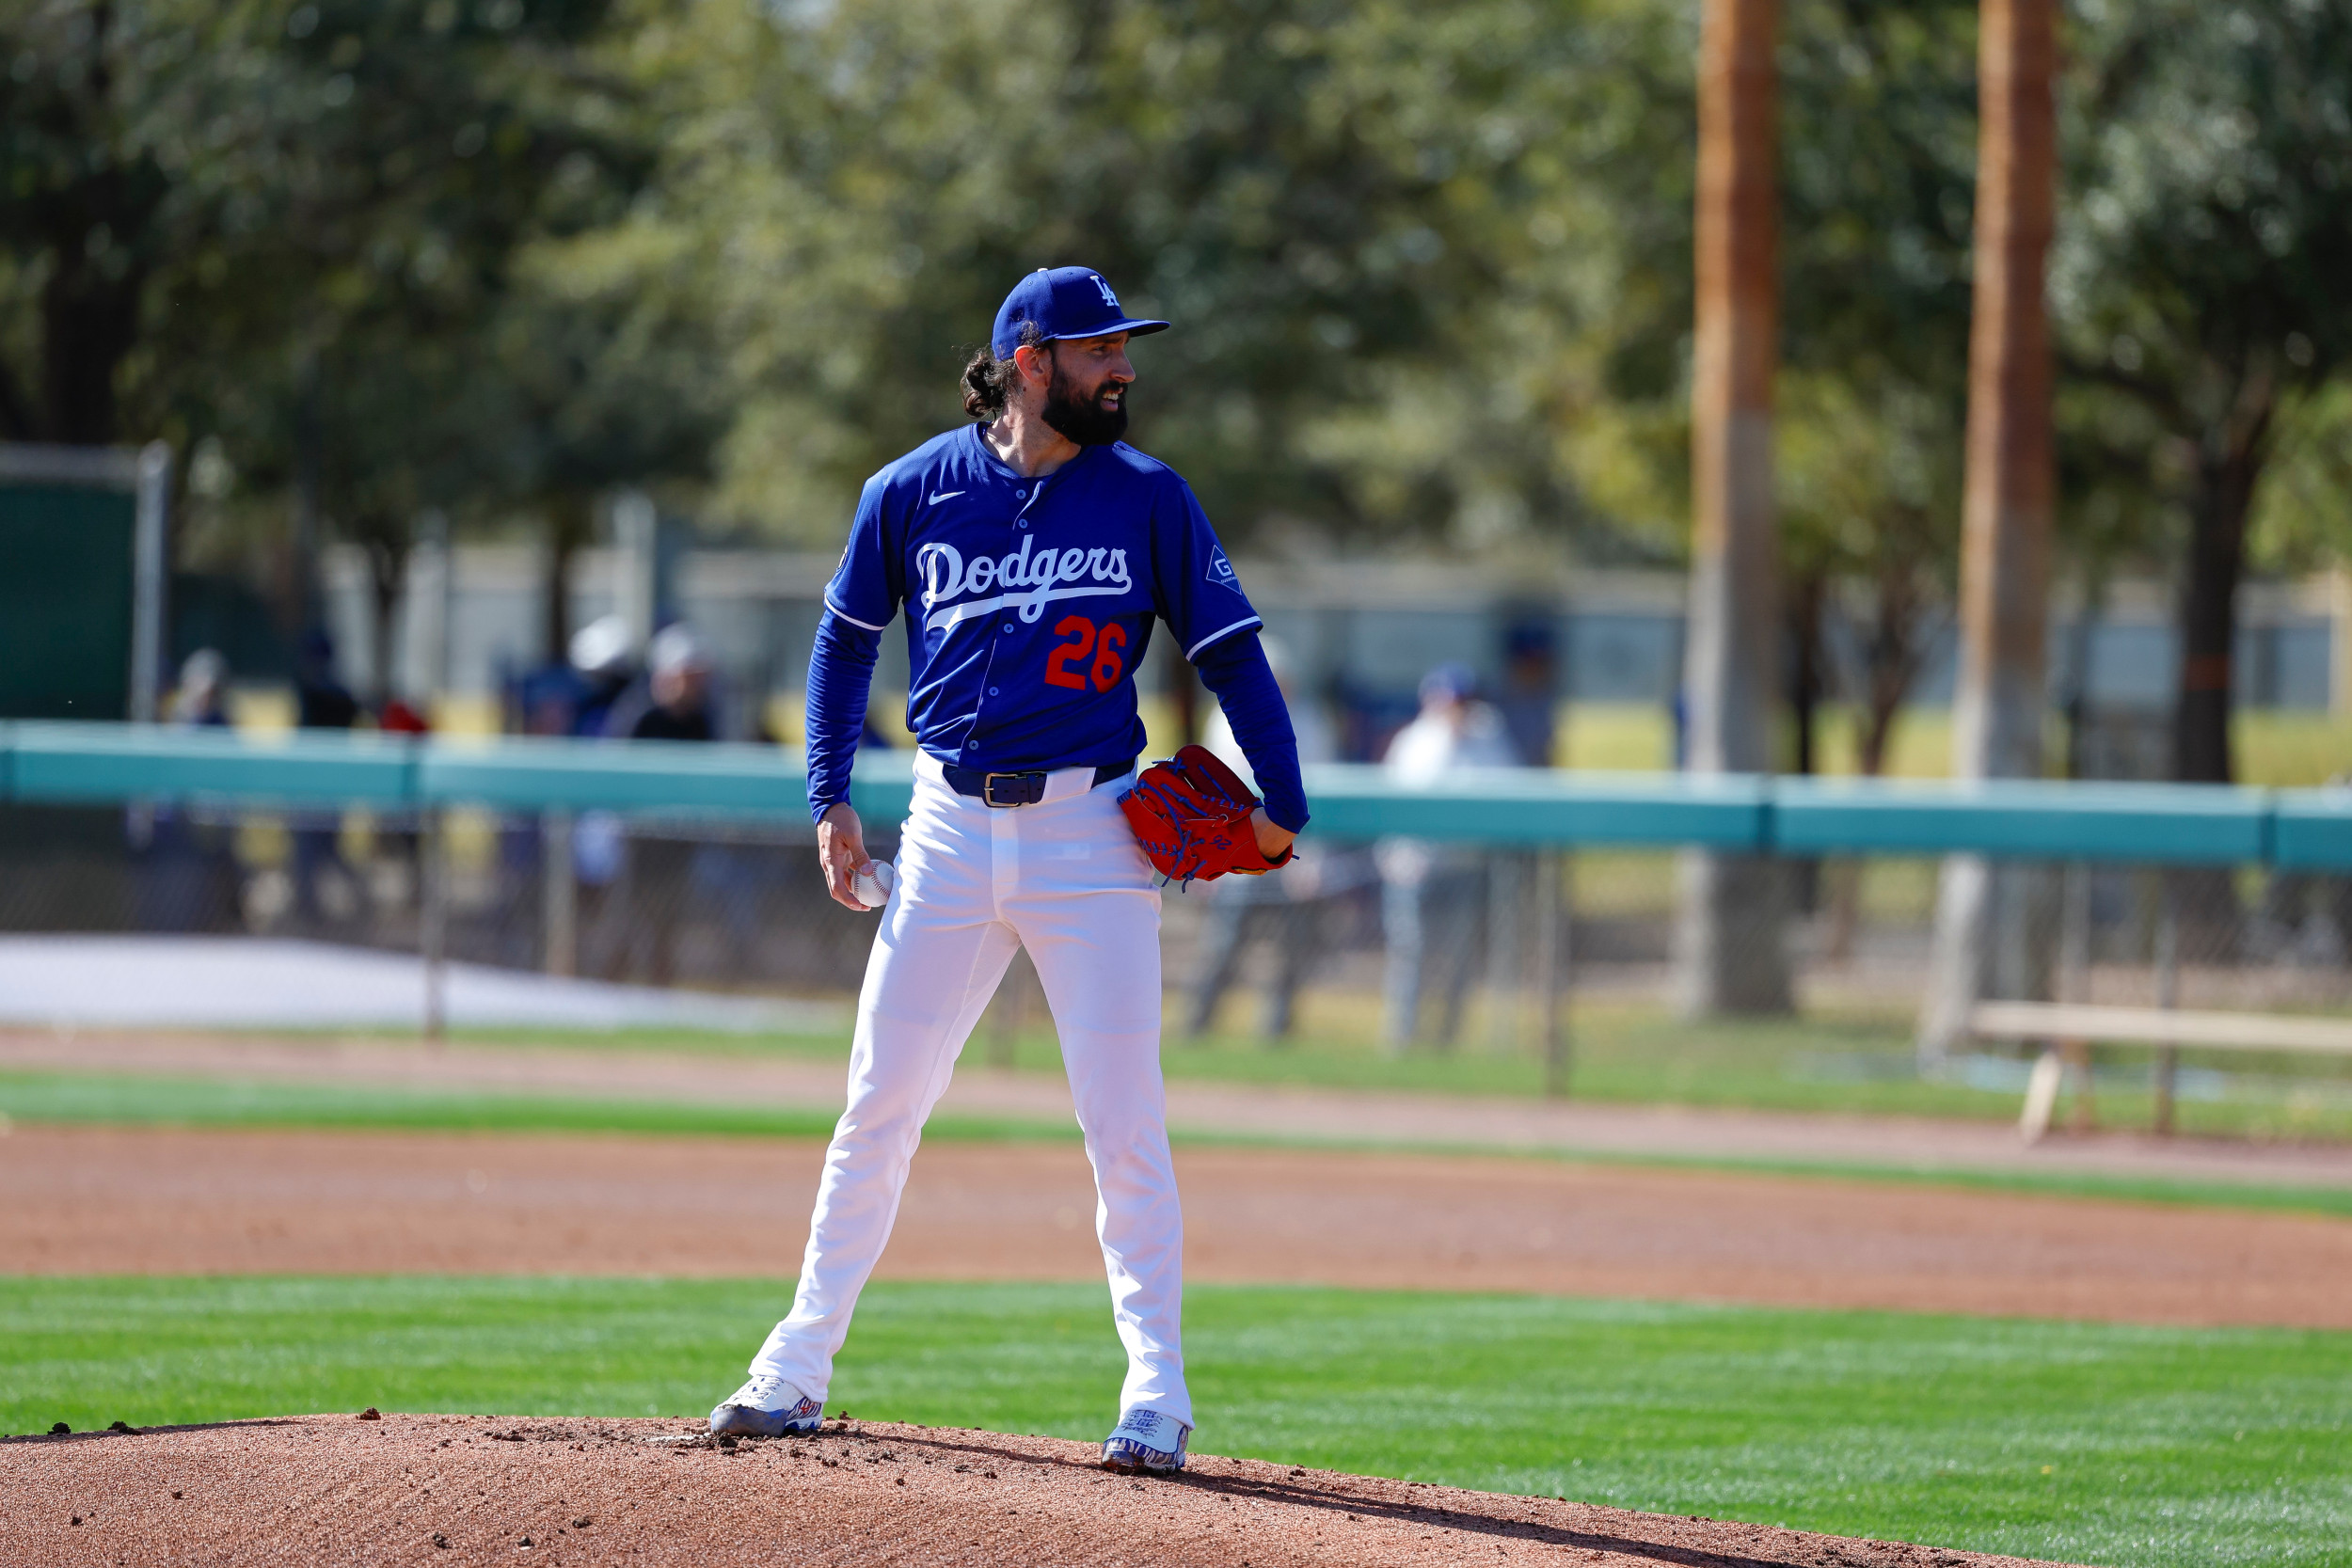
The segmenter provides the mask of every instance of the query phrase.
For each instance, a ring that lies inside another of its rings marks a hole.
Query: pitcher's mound
[[[1145,1481],[1105,1474],[1089,1444],[951,1429],[836,1421],[814,1437],[720,1445],[678,1420],[315,1416],[216,1425],[11,1439],[0,1444],[0,1561],[68,1564],[356,1562],[621,1564],[715,1568],[739,1563],[1071,1565],[1240,1565],[1575,1562],[1735,1568],[1818,1564],[1851,1568],[1966,1568],[2015,1560],[1387,1481],[1199,1455],[1181,1479]]]

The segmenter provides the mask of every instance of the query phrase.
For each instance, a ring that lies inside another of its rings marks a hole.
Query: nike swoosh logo
[[[935,504],[945,499],[960,496],[966,492],[962,490],[938,492],[930,495],[927,504]]]

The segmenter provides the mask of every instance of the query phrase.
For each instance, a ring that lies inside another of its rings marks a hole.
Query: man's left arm
[[[1203,683],[1216,697],[1263,793],[1263,802],[1252,817],[1261,851],[1271,861],[1287,849],[1309,819],[1295,736],[1285,703],[1254,628],[1225,636],[1200,650],[1194,662]]]
[[[1217,698],[1265,800],[1252,819],[1260,849],[1270,861],[1281,855],[1309,819],[1295,739],[1284,701],[1258,640],[1263,623],[1243,592],[1237,575],[1190,487],[1170,471],[1162,483],[1153,515],[1152,545],[1155,608],[1176,636],[1179,647]]]

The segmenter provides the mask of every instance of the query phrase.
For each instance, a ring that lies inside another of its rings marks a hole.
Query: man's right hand
[[[854,877],[872,863],[864,845],[862,824],[856,813],[846,801],[836,802],[826,810],[818,824],[819,860],[833,899],[859,914],[868,912],[867,907],[857,900],[850,890]]]

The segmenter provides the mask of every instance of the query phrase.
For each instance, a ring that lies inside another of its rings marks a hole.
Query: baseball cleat
[[[709,1430],[714,1434],[770,1437],[817,1433],[822,1422],[822,1402],[803,1397],[791,1384],[772,1375],[755,1375],[710,1414]]]
[[[1111,1471],[1127,1474],[1177,1472],[1184,1468],[1190,1427],[1164,1414],[1137,1407],[1125,1413],[1104,1445],[1103,1466]]]

